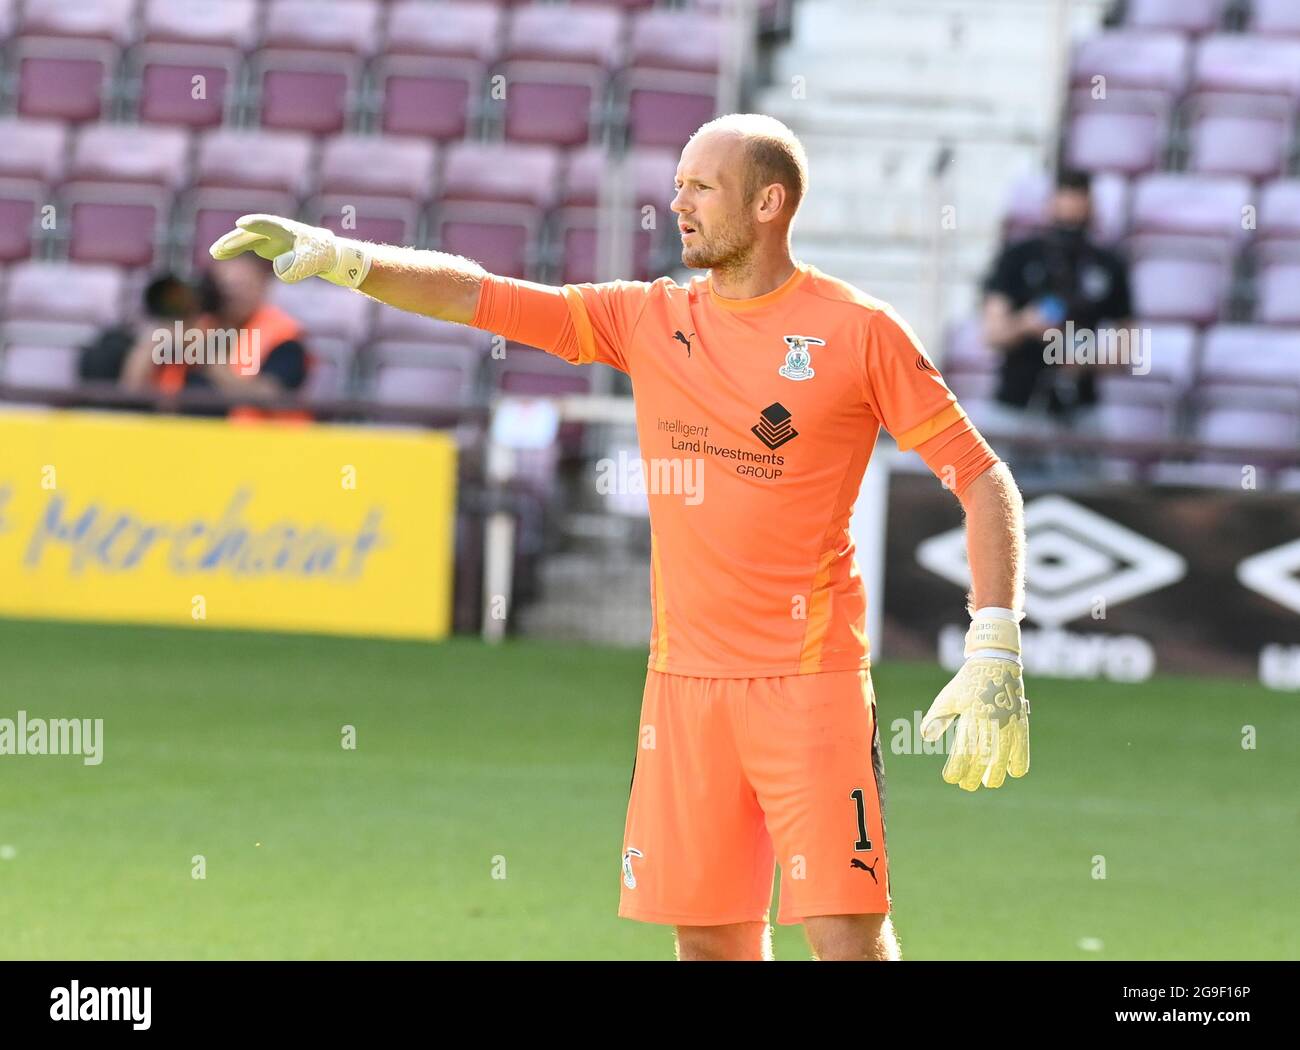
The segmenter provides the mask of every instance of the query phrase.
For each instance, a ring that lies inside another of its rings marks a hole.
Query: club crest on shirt
[[[815,373],[811,366],[811,357],[808,346],[826,346],[825,341],[818,338],[800,335],[784,335],[784,340],[789,349],[786,356],[784,365],[777,370],[780,376],[795,381],[801,381],[813,378]]]
[[[638,849],[630,847],[624,852],[622,865],[623,873],[623,879],[625,886],[629,889],[635,889],[637,885],[636,879],[632,869],[632,857],[642,857],[643,853]]]

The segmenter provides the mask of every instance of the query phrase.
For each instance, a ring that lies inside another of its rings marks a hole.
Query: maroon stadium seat
[[[1154,257],[1140,259],[1132,266],[1130,276],[1137,315],[1145,321],[1180,321],[1203,325],[1216,321],[1220,316],[1228,286],[1229,270],[1224,263],[1212,259]]]
[[[38,211],[47,201],[43,184],[32,180],[0,178],[0,263],[8,263],[29,258],[32,254]]]
[[[182,267],[197,271],[205,270],[213,262],[207,248],[217,239],[234,228],[236,220],[244,214],[262,214],[291,215],[297,213],[297,196],[271,191],[222,188],[198,188],[185,197],[181,226],[188,236],[188,252],[182,257]]]
[[[404,197],[378,197],[345,194],[341,195],[325,195],[313,198],[305,210],[304,218],[313,224],[325,227],[341,235],[374,242],[402,245],[416,244],[421,208],[416,202]]]
[[[189,139],[185,131],[178,128],[99,124],[84,127],[75,138],[67,179],[86,182],[103,181],[148,184],[174,191],[187,183]]]
[[[511,62],[500,68],[507,87],[504,109],[504,135],[510,141],[552,144],[562,146],[579,146],[591,140],[593,126],[599,130],[607,80],[603,72],[590,66],[529,62]]]
[[[561,14],[554,9],[540,5],[518,9],[510,21],[502,58],[513,60],[545,60],[570,64],[586,64],[601,69],[611,69],[619,64],[624,17],[616,10],[580,7],[570,8]]]
[[[1135,28],[1176,30],[1191,33],[1203,33],[1218,28],[1222,23],[1227,0],[1126,0],[1126,24]]]
[[[1167,440],[1173,435],[1174,409],[1171,404],[1103,401],[1097,407],[1099,428],[1104,439],[1114,441],[1138,442]]]
[[[245,52],[254,45],[259,29],[259,5],[255,0],[145,0],[142,15],[142,38],[143,42],[217,45]]]
[[[452,202],[436,205],[432,225],[433,239],[438,249],[475,260],[490,272],[511,277],[533,277],[542,212],[529,205],[488,203],[462,203]]]
[[[18,39],[13,46],[13,68],[17,68],[18,86],[17,113],[25,117],[50,118],[73,122],[96,121],[106,109],[109,84],[119,56],[116,46],[105,41],[34,37]]]
[[[376,305],[373,301],[358,295],[336,295],[332,284],[318,280],[307,280],[290,284],[277,281],[270,287],[269,300],[300,321],[313,341],[316,337],[326,337],[352,344],[364,342],[369,334]]]
[[[1300,326],[1300,260],[1289,262],[1281,262],[1265,266],[1256,277],[1256,299],[1255,320],[1263,324]]]
[[[678,159],[677,151],[657,149],[634,150],[627,156],[634,187],[633,203],[638,206],[652,205],[667,210],[674,195],[674,181]],[[594,206],[598,203],[602,176],[610,169],[611,159],[606,147],[594,145],[568,153],[560,203],[567,206]]]
[[[239,52],[231,48],[183,44],[143,44],[135,50],[132,60],[135,76],[129,88],[135,96],[134,108],[140,122],[181,125],[192,128],[206,128],[220,125],[232,107],[240,60]],[[196,76],[202,76],[202,97],[196,97],[193,81]]]
[[[639,229],[640,210],[630,208],[627,214],[628,227],[633,231],[632,256],[632,270],[619,274],[599,275],[597,270],[599,214],[595,208],[562,208],[556,219],[556,233],[561,254],[561,279],[563,283],[585,283],[607,278],[619,278],[637,280],[649,280],[656,276],[652,271],[655,239],[651,231]]]
[[[1107,93],[1117,89],[1133,89],[1151,91],[1172,97],[1182,93],[1187,84],[1190,44],[1181,33],[1126,30],[1120,28],[1083,38],[1075,47],[1071,72],[1072,82],[1090,89],[1095,77],[1104,77]]]
[[[110,266],[82,265],[59,261],[29,261],[16,264],[9,269],[5,286],[2,316],[7,320],[59,322],[101,325],[111,323],[121,316],[124,279],[121,272]]]
[[[153,264],[165,233],[172,198],[156,187],[142,184],[93,182],[67,183],[59,192],[63,208],[70,217],[68,240],[68,257],[76,262],[106,263],[126,267],[139,267]]]
[[[640,71],[627,74],[625,80],[628,138],[636,146],[665,146],[680,149],[695,130],[716,115],[716,78],[711,75]]]
[[[318,168],[318,188],[321,193],[355,193],[376,196],[400,196],[422,204],[432,197],[437,149],[432,142],[409,138],[362,135],[342,135],[327,140],[322,150]]]
[[[1191,128],[1191,169],[1199,173],[1241,175],[1254,179],[1270,178],[1282,174],[1289,142],[1288,122],[1264,115],[1252,116],[1210,112],[1197,118]]]
[[[334,399],[347,396],[350,391],[352,374],[356,357],[356,350],[354,345],[346,341],[328,337],[312,336],[308,344],[308,373],[301,392],[307,399]]]
[[[1255,33],[1300,36],[1300,5],[1293,0],[1251,0],[1247,26],[1250,31]]]
[[[1247,236],[1244,208],[1252,202],[1251,185],[1248,179],[1232,176],[1205,176],[1167,173],[1158,173],[1140,177],[1135,183],[1132,204],[1131,227],[1134,234],[1193,238],[1224,251],[1230,250]],[[1140,254],[1139,246],[1134,244],[1135,254]]]
[[[79,351],[75,346],[38,346],[8,345],[0,359],[0,382],[15,386],[54,389],[68,389],[76,386]]]
[[[1226,448],[1255,448],[1285,450],[1292,449],[1296,446],[1300,432],[1300,419],[1295,412],[1279,407],[1263,408],[1259,407],[1211,405],[1203,408],[1198,413],[1195,429],[1196,439],[1204,444]]]
[[[29,178],[53,184],[61,179],[68,131],[66,126],[58,121],[26,119],[11,116],[0,118],[0,142],[4,142],[4,149],[0,151],[0,176]]]
[[[1206,37],[1195,51],[1192,90],[1198,94],[1243,94],[1255,96],[1257,105],[1270,98],[1282,109],[1290,110],[1300,98],[1300,39],[1241,34],[1223,34]]]
[[[299,196],[305,191],[311,171],[312,143],[309,136],[295,132],[219,128],[202,134],[199,140],[195,169],[195,184],[202,187],[233,187],[268,190]]]
[[[486,69],[483,63],[474,60],[408,55],[394,55],[378,58],[373,66],[377,98],[370,103],[370,110],[378,113],[382,130],[387,134],[416,136],[441,141],[464,138],[471,121],[477,117]]]
[[[1260,196],[1257,237],[1261,240],[1283,239],[1288,240],[1300,240],[1300,178],[1274,180],[1263,187]]]
[[[128,43],[131,37],[133,16],[136,0],[97,0],[75,3],[64,0],[26,0],[23,10],[23,18],[18,28],[19,36],[53,36],[105,40],[121,45]]]
[[[558,150],[547,146],[498,143],[463,142],[452,145],[447,151],[444,167],[441,197],[445,200],[470,201],[497,201],[530,204],[540,208],[548,207],[555,199],[561,158]]]
[[[702,72],[715,72],[719,67],[721,55],[721,21],[717,18],[696,12],[655,9],[633,15],[628,54],[628,65],[635,70],[651,69]]]
[[[326,51],[294,51],[269,49],[259,52],[255,62],[255,76],[258,87],[259,122],[264,128],[303,131],[320,135],[337,133],[343,130],[357,91],[361,69],[355,57]]]
[[[266,10],[261,47],[269,49],[307,50],[341,52],[360,56],[372,54],[378,39],[381,5],[373,0],[269,0]],[[436,18],[437,14],[431,11],[429,17]]]
[[[1102,402],[1176,405],[1191,387],[1196,379],[1199,342],[1198,330],[1190,324],[1156,324],[1144,323],[1140,329],[1150,337],[1142,343],[1141,352],[1148,355],[1145,362],[1146,374],[1135,374],[1130,367],[1106,371],[1100,378]]]
[[[384,51],[388,55],[424,55],[471,60],[482,65],[493,63],[498,58],[501,45],[502,9],[489,3],[450,1],[439,6],[436,18],[431,18],[427,0],[398,0],[390,5]]]
[[[1131,175],[1147,172],[1158,166],[1164,143],[1164,130],[1160,118],[1148,114],[1092,112],[1075,115],[1070,122],[1067,144],[1067,164],[1071,167],[1091,172],[1112,171]]]
[[[1204,340],[1199,378],[1202,385],[1215,385],[1231,394],[1231,387],[1238,384],[1253,384],[1261,388],[1276,387],[1288,396],[1300,390],[1300,328],[1278,328],[1226,323],[1209,329]]]

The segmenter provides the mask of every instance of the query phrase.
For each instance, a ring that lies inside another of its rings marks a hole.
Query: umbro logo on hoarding
[[[1025,525],[1027,540],[1025,609],[1027,617],[1044,627],[1057,627],[1091,613],[1099,600],[1111,606],[1178,582],[1186,573],[1186,562],[1180,555],[1095,512],[1059,495],[1038,497],[1025,507]],[[971,585],[964,530],[959,528],[929,538],[918,545],[916,557],[922,566],[964,588]]]

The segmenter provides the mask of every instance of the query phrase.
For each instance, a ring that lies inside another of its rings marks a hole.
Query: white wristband
[[[335,242],[337,250],[338,259],[332,268],[320,276],[326,280],[345,287],[356,289],[364,282],[371,266],[371,256],[362,242],[338,237]]]

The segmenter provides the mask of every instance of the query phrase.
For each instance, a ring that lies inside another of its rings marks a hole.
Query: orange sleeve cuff
[[[548,352],[574,363],[579,361],[579,341],[568,301],[561,289],[509,277],[486,275],[481,279],[479,298],[471,326],[496,333],[510,341],[522,343]]]
[[[960,414],[958,420],[915,446],[917,452],[934,474],[959,497],[970,483],[999,461],[998,457],[960,409],[954,406]]]

